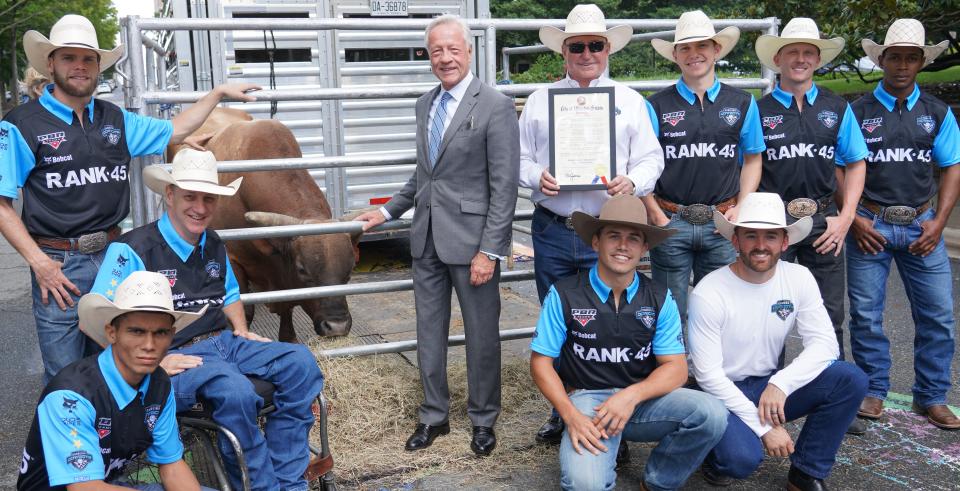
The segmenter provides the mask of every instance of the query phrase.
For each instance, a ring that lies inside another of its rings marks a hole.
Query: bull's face
[[[299,237],[291,241],[291,260],[288,264],[293,268],[293,276],[301,287],[340,285],[348,283],[355,263],[354,245],[349,234],[327,234]],[[301,306],[313,321],[316,334],[323,336],[340,336],[348,334],[352,325],[352,319],[345,296],[336,296],[302,301]]]

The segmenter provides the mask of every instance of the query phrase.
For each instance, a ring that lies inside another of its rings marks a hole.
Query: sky
[[[125,16],[132,15],[138,15],[142,17],[153,17],[153,0],[113,0],[113,6],[118,10],[118,19]]]

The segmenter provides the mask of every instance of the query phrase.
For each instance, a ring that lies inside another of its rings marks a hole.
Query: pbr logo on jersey
[[[106,141],[111,145],[115,145],[119,142],[121,133],[119,129],[116,128],[111,125],[106,125],[101,129],[101,134],[105,141]]]
[[[210,260],[205,266],[205,270],[210,278],[220,278],[220,273],[221,267],[219,263],[214,260]]]
[[[652,328],[655,320],[656,315],[654,310],[652,307],[642,306],[635,313],[635,318],[638,320],[648,329]]]
[[[826,128],[831,129],[836,125],[838,121],[838,116],[836,112],[830,111],[821,111],[818,115],[818,119]]]
[[[677,124],[685,119],[685,111],[679,111],[675,112],[666,113],[662,114],[662,118],[663,122],[672,126],[673,127],[677,126]]]
[[[931,116],[927,115],[917,117],[917,125],[926,132],[930,134],[934,131],[936,124],[934,120]]]
[[[789,315],[794,312],[794,304],[789,300],[783,299],[785,300],[779,300],[771,306],[771,312],[775,313],[781,320],[786,320]]]
[[[96,430],[98,434],[100,439],[102,439],[109,435],[111,432],[112,423],[111,418],[107,417],[101,417],[97,419]]]
[[[597,310],[595,309],[571,309],[571,316],[584,328],[588,323],[596,318]]]
[[[762,117],[762,126],[773,130],[779,125],[783,123],[783,115],[776,115],[774,116]]]
[[[164,270],[158,270],[158,274],[159,273],[165,276],[168,280],[171,288],[176,284],[177,278],[177,269],[166,269]]]
[[[78,470],[83,470],[93,460],[91,454],[83,450],[78,450],[73,452],[66,458],[66,462],[73,467]]]
[[[154,429],[160,414],[160,405],[155,404],[148,406],[144,409],[145,415],[144,422],[148,429],[151,433]]]
[[[878,128],[882,126],[883,117],[876,118],[866,119],[862,121],[861,128],[869,133],[871,133]]]
[[[729,125],[732,126],[740,119],[741,115],[741,111],[735,108],[729,107],[722,109],[719,113],[720,119]]]
[[[65,136],[65,132],[61,131],[37,136],[39,143],[48,145],[54,149],[58,149],[61,144],[67,140]]]

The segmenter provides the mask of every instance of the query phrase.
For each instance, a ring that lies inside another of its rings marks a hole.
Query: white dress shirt
[[[527,100],[519,121],[521,154],[519,183],[521,187],[531,188],[533,201],[558,215],[568,217],[575,211],[581,211],[598,217],[601,207],[609,197],[605,190],[581,191],[561,191],[558,196],[548,197],[540,192],[540,178],[543,170],[549,168],[550,160],[548,104],[548,88],[579,88],[579,84],[569,76],[531,94]],[[616,175],[625,175],[634,183],[636,196],[642,196],[651,193],[664,167],[663,153],[647,114],[647,103],[639,93],[614,80],[603,76],[590,82],[590,87],[614,87],[616,108]]]

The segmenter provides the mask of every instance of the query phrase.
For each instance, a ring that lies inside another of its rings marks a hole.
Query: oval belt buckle
[[[811,216],[817,212],[818,206],[817,202],[808,198],[799,198],[789,201],[787,208],[788,214],[794,218],[799,219],[809,216]]]
[[[915,208],[907,206],[890,206],[885,208],[883,216],[883,220],[894,225],[910,225],[917,215]]]
[[[710,221],[712,217],[712,207],[708,205],[698,203],[686,206],[681,210],[681,217],[689,223],[693,225],[704,225]]]

